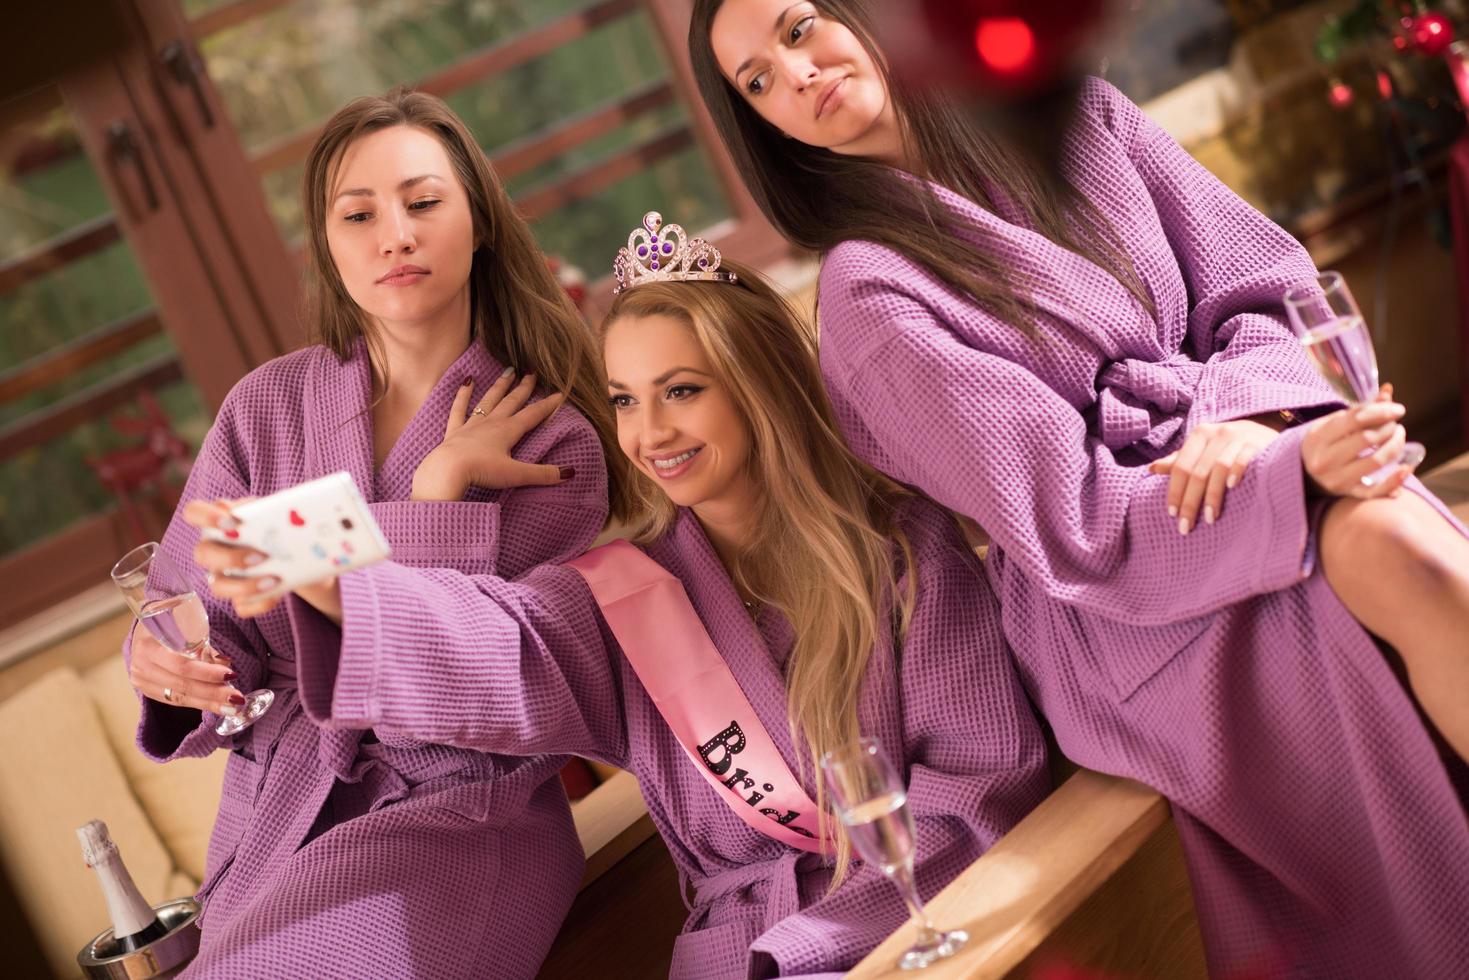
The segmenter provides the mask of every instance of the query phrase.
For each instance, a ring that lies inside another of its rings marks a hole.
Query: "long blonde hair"
[[[594,425],[606,455],[610,512],[615,520],[626,520],[632,513],[629,480],[631,469],[617,447],[615,417],[608,404],[594,335],[554,277],[527,223],[519,216],[482,149],[459,118],[440,98],[399,86],[380,96],[357,98],[329,118],[305,162],[303,188],[308,261],[311,338],[345,359],[358,336],[364,336],[381,363],[381,344],[348,293],[329,251],[326,227],[329,194],[346,148],[361,137],[394,126],[411,126],[433,135],[444,147],[457,178],[468,196],[477,244],[469,275],[472,329],[475,336],[500,363],[537,376],[542,384],[561,393]]]
[[[785,614],[797,637],[785,671],[792,739],[809,750],[822,829],[838,841],[833,888],[846,876],[851,847],[840,826],[827,818],[827,793],[817,767],[822,754],[859,738],[858,704],[874,646],[901,633],[911,607],[915,584],[909,544],[894,520],[898,506],[913,494],[863,462],[850,449],[839,431],[818,367],[815,334],[785,300],[753,270],[725,260],[721,268],[738,273],[738,283],[685,282],[644,284],[618,295],[603,322],[603,336],[620,318],[665,316],[685,323],[693,332],[750,428],[752,445],[747,467],[759,492],[754,537],[729,570],[736,583],[750,595]],[[633,539],[644,543],[667,533],[676,518],[677,508],[646,474],[634,470]],[[910,572],[903,596],[896,588],[903,568]],[[894,542],[903,558],[895,562]]]

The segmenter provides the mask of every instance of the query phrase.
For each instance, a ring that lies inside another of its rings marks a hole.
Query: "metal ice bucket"
[[[107,928],[79,951],[77,960],[85,977],[101,980],[154,980],[171,976],[193,958],[198,949],[200,933],[195,924],[201,910],[198,902],[192,898],[181,898],[155,906],[154,911],[168,931],[164,936],[133,952],[122,952],[114,938],[112,928]]]

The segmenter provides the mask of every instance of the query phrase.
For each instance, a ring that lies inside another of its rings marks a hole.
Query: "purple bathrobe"
[[[212,645],[232,658],[242,692],[266,685],[278,695],[268,714],[240,736],[225,739],[212,732],[219,717],[145,700],[137,742],[159,761],[232,749],[200,894],[205,903],[201,951],[189,977],[533,977],[579,886],[584,861],[558,774],[564,758],[527,753],[499,756],[389,733],[322,729],[304,713],[295,685],[296,652],[285,608],[246,622],[210,596],[191,554],[198,532],[175,517],[163,541],[164,551],[192,575],[209,609]],[[250,373],[229,395],[193,467],[184,500],[264,495],[337,470],[350,471],[392,546],[394,562],[510,575],[585,551],[607,515],[605,463],[591,424],[567,406],[519,443],[517,459],[576,467],[575,479],[559,486],[491,492],[472,487],[464,502],[410,502],[412,472],[442,438],[450,404],[464,376],[473,377],[481,395],[503,370],[479,343],[472,344],[442,378],[375,474],[369,364],[361,343],[345,363],[320,346],[284,356]]]
[[[650,812],[692,896],[691,915],[675,948],[671,976],[724,980],[849,969],[906,918],[897,890],[875,870],[863,866],[830,897],[823,897],[832,873],[820,858],[760,834],[738,817],[693,766],[620,652],[580,574],[564,566],[543,566],[516,582],[443,570],[411,570],[387,563],[342,577],[344,625],[341,631],[298,601],[291,603],[307,710],[333,722],[500,752],[576,753],[629,769],[637,775]],[[924,502],[910,506],[904,521],[918,574],[916,606],[899,656],[888,636],[871,661],[860,717],[862,729],[903,755],[917,827],[917,880],[924,896],[933,896],[1048,793],[1044,741],[1000,633],[999,610],[976,562],[946,514]],[[645,549],[659,564],[681,579],[694,607],[793,774],[799,775],[802,757],[790,740],[783,667],[794,640],[789,624],[771,609],[752,620],[696,519],[685,510],[670,533]],[[802,782],[814,800],[809,762]]]
[[[1093,81],[1064,157],[1071,176],[1112,222],[1158,310],[1152,317],[1110,274],[1028,230],[943,191],[949,203],[991,233],[1015,282],[1040,304],[1036,342],[945,287],[906,257],[869,242],[843,242],[826,258],[820,286],[823,373],[852,445],[872,464],[977,521],[994,539],[987,566],[1028,689],[1054,728],[1062,751],[1082,765],[1146,782],[1171,799],[1187,855],[1212,970],[1221,976],[1261,969],[1305,978],[1461,978],[1469,974],[1469,824],[1427,731],[1375,643],[1350,616],[1319,573],[1300,456],[1301,426],[1287,430],[1252,463],[1244,480],[1226,495],[1221,518],[1182,537],[1166,511],[1167,477],[1150,475],[1144,464],[1178,448],[1194,425],[1292,409],[1330,409],[1333,401],[1283,322],[1282,291],[1317,274],[1300,245],[1218,182],[1109,84]]]

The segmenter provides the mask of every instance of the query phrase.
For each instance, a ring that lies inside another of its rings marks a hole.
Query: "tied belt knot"
[[[1098,376],[1099,395],[1097,405],[1098,428],[1104,445],[1115,452],[1129,447],[1146,448],[1160,454],[1183,428],[1203,371],[1203,364],[1180,352],[1158,361],[1124,358],[1110,363]]]
[[[274,692],[275,698],[271,708],[242,736],[249,739],[251,756],[258,761],[265,761],[283,752],[299,765],[314,756],[320,765],[338,779],[351,780],[358,756],[360,733],[321,728],[306,718],[300,704],[297,665],[293,659],[274,654],[266,658],[266,675],[262,686]]]
[[[800,910],[798,864],[801,858],[808,856],[807,852],[788,848],[778,859],[730,868],[706,877],[694,884],[693,909],[706,908],[717,900],[763,882],[768,885],[764,900],[764,925],[767,930],[776,923]]]

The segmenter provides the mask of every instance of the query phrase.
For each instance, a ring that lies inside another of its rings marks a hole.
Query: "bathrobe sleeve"
[[[406,735],[420,740],[508,755],[575,754],[627,768],[627,749],[619,675],[621,657],[580,574],[563,566],[543,565],[514,583],[494,576],[468,576],[450,569],[412,569],[388,562],[345,575],[340,581],[344,615],[340,629],[293,596],[290,607],[302,701],[308,714],[322,724]]]

